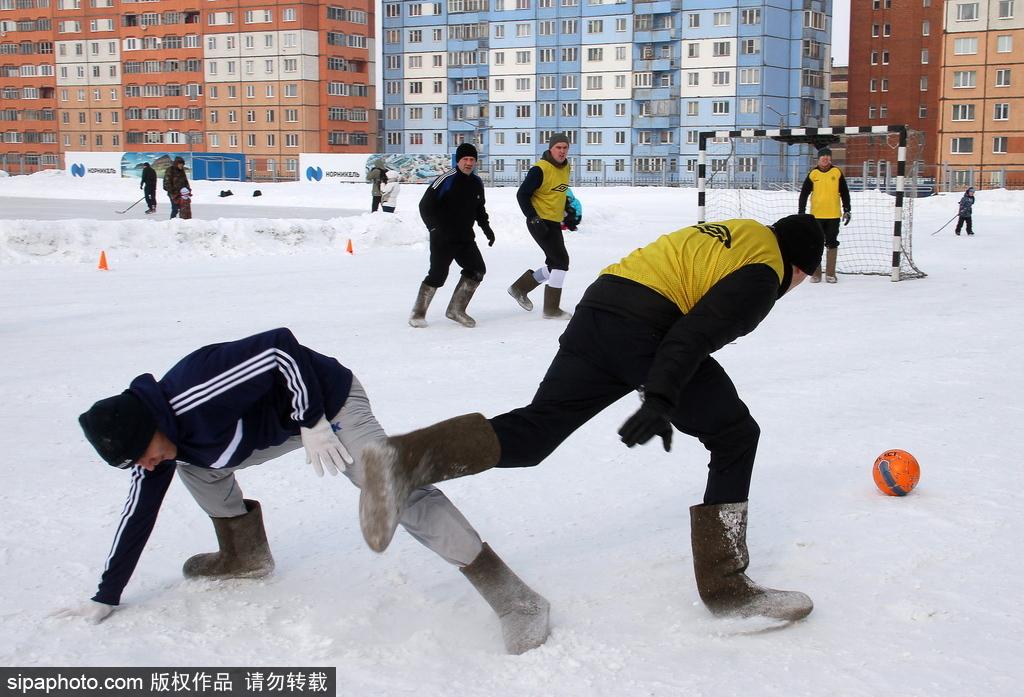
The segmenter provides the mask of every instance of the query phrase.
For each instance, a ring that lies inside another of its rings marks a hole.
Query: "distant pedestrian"
[[[144,194],[147,206],[146,214],[151,214],[156,212],[157,203],[156,198],[156,190],[157,176],[155,171],[149,162],[145,162],[143,168],[141,176],[140,189],[144,189]]]
[[[383,158],[378,158],[374,163],[367,175],[367,181],[372,184],[372,193],[371,212],[376,212],[380,206],[382,195],[382,187],[388,182],[387,167]]]
[[[961,229],[966,221],[967,236],[974,236],[972,225],[972,210],[975,199],[975,191],[974,187],[969,187],[959,202],[959,216],[955,233],[959,237]]]
[[[192,219],[191,204],[192,194],[190,188],[185,187],[180,190],[178,198],[179,216],[182,219]]]
[[[427,327],[425,316],[436,290],[447,280],[451,263],[455,261],[462,269],[460,279],[445,313],[446,317],[467,327],[475,327],[475,320],[466,313],[467,307],[486,272],[486,266],[475,240],[474,222],[479,225],[491,247],[495,240],[486,209],[483,182],[473,171],[477,161],[477,150],[473,144],[463,143],[458,146],[455,156],[457,166],[438,176],[428,187],[419,204],[420,215],[429,232],[430,255],[428,272],[418,291],[409,322],[412,327]]]
[[[397,202],[400,192],[400,179],[398,173],[390,173],[387,184],[382,188],[381,205],[382,212],[394,213]]]
[[[182,189],[191,187],[184,167],[185,163],[184,159],[180,155],[174,159],[172,166],[167,169],[164,176],[163,183],[163,187],[169,198],[171,203],[171,211],[170,218],[173,219],[179,215],[179,210],[180,193]]]
[[[548,148],[528,172],[517,193],[517,200],[525,217],[530,234],[545,254],[544,264],[536,269],[529,269],[508,288],[508,292],[526,311],[532,311],[533,305],[527,294],[546,281],[543,316],[548,319],[570,319],[572,314],[560,310],[560,300],[569,261],[561,226],[565,216],[566,192],[569,187],[571,168],[568,158],[569,140],[565,133],[556,133],[549,140]]]

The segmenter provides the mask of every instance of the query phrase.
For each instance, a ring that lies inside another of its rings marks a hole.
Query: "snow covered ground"
[[[368,185],[259,184],[265,196],[225,201],[296,209],[292,219],[121,220],[0,220],[0,498],[4,519],[0,534],[0,664],[10,666],[338,666],[338,694],[483,696],[766,695],[921,696],[1020,695],[1024,676],[1018,656],[1024,633],[1020,601],[1021,466],[1022,321],[1024,192],[979,191],[973,238],[931,233],[957,211],[952,193],[915,202],[914,260],[929,277],[895,284],[883,277],[843,276],[835,286],[806,284],[784,299],[756,332],[717,354],[763,429],[750,504],[751,577],[766,584],[806,591],[817,605],[805,621],[775,632],[710,617],[699,601],[693,581],[687,508],[703,495],[706,457],[699,444],[679,436],[670,455],[653,445],[628,451],[614,433],[638,402],[629,396],[582,428],[537,469],[487,472],[442,487],[511,567],[552,602],[552,634],[545,646],[519,657],[504,656],[497,619],[460,574],[401,532],[384,556],[369,552],[358,531],[356,490],[343,479],[317,479],[300,453],[239,474],[247,495],[261,500],[278,571],[265,581],[184,581],[179,566],[190,554],[215,548],[212,527],[181,485],[175,483],[120,609],[99,626],[47,617],[53,610],[87,599],[94,591],[128,487],[128,475],[99,462],[75,421],[94,400],[121,391],[137,373],[161,373],[195,347],[285,324],[308,346],[336,356],[359,375],[385,428],[398,433],[470,410],[492,415],[526,403],[553,355],[562,326],[521,311],[504,288],[542,257],[528,237],[511,188],[487,191],[497,245],[483,248],[490,272],[469,309],[479,325],[470,331],[442,317],[457,271],[430,308],[428,329],[412,330],[405,320],[428,261],[415,186],[405,187],[396,213],[304,220],[301,206],[366,210]],[[585,224],[568,238],[573,261],[565,293],[570,308],[599,269],[659,235],[697,219],[692,189],[580,189]],[[75,204],[45,199],[134,201],[137,184],[102,184],[46,173],[0,179],[0,198],[34,196],[70,215]],[[876,455],[894,446],[914,453],[922,464],[921,485],[907,498],[886,498],[875,489],[869,472]],[[214,209],[221,183],[197,183],[200,201]],[[95,270],[100,249],[112,270]]]

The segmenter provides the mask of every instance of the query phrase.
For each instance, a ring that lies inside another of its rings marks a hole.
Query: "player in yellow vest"
[[[571,167],[568,160],[569,140],[565,133],[556,133],[549,140],[548,149],[528,172],[517,193],[517,200],[526,218],[529,231],[546,256],[544,264],[536,269],[528,270],[508,288],[508,292],[526,311],[532,311],[533,305],[527,294],[546,281],[543,316],[548,319],[569,319],[571,314],[560,309],[560,299],[569,263],[569,256],[565,245],[561,224],[565,215],[566,193],[569,187]]]
[[[840,169],[832,165],[830,149],[826,147],[819,150],[817,166],[809,172],[802,186],[798,207],[799,213],[804,213],[809,196],[811,203],[811,212],[821,225],[825,236],[826,258],[826,282],[837,283],[836,268],[840,216],[845,226],[849,224],[852,210],[849,190],[844,175]],[[821,263],[811,276],[811,283],[818,283],[821,279]],[[842,205],[842,214],[840,210],[840,200]]]
[[[359,507],[363,534],[372,549],[382,551],[389,543],[408,489],[497,467],[529,467],[539,464],[579,427],[634,389],[642,393],[642,404],[617,432],[629,448],[658,436],[669,451],[673,427],[700,440],[711,456],[703,504],[690,508],[693,558],[698,590],[707,607],[715,614],[766,617],[786,621],[800,620],[814,608],[810,598],[799,592],[774,590],[757,585],[744,574],[748,561],[746,542],[747,498],[760,430],[723,368],[711,354],[757,327],[779,299],[815,270],[821,258],[825,238],[817,221],[811,215],[791,215],[767,226],[753,220],[737,219],[695,225],[671,232],[604,269],[585,293],[559,342],[559,348],[530,405],[491,418],[469,413],[366,449],[366,477]]]

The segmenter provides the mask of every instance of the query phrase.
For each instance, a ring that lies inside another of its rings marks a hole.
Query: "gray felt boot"
[[[202,577],[215,578],[259,578],[269,575],[274,569],[275,565],[266,537],[259,501],[245,500],[247,512],[239,516],[227,518],[211,518],[219,545],[219,552],[199,554],[191,557],[183,564],[183,575],[188,578]]]

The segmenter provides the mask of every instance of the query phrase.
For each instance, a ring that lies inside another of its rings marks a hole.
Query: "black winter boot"
[[[270,574],[274,569],[275,565],[266,537],[259,501],[245,500],[247,513],[231,518],[212,518],[219,546],[219,552],[199,554],[191,557],[183,564],[183,575],[188,578],[202,577],[213,578],[261,578]]]
[[[527,270],[508,288],[508,292],[519,304],[524,309],[531,312],[533,308],[533,302],[528,298],[528,293],[537,288],[540,283],[535,279],[533,270]]]
[[[466,313],[467,307],[480,283],[479,281],[462,276],[454,291],[451,299],[446,311],[445,316],[450,319],[463,325],[470,328],[475,327],[475,320]]]
[[[802,592],[777,590],[761,587],[744,574],[750,562],[746,542],[747,516],[747,502],[714,505],[698,505],[690,508],[693,558],[696,580],[701,599],[713,614],[722,616],[763,617],[794,622],[807,616],[814,608],[811,599]]]
[[[460,570],[497,614],[501,622],[504,641],[508,654],[518,655],[542,645],[549,635],[549,603],[521,580],[493,551],[485,542],[481,551],[473,562]]]
[[[425,315],[437,289],[424,283],[421,283],[409,321],[410,326],[421,328],[427,326]]]
[[[568,320],[572,317],[571,313],[563,311],[560,307],[560,301],[562,290],[561,288],[557,288],[547,285],[544,292],[544,304],[543,317],[546,319],[551,319]]]
[[[478,412],[453,418],[404,435],[390,437],[381,442],[371,444],[363,450],[364,481],[360,496],[360,523],[365,540],[373,551],[384,552],[393,537],[404,503],[412,491],[422,486],[481,472],[494,467],[500,458],[500,444],[490,422]]]

